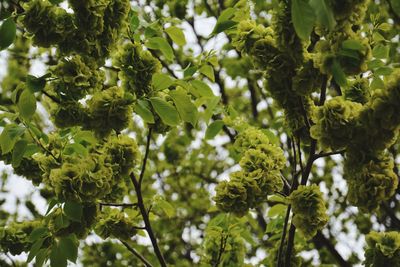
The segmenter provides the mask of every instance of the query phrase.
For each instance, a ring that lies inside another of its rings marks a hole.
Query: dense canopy
[[[13,0],[0,0],[0,266],[129,266],[204,266],[225,267],[266,266],[270,267],[313,266],[400,266],[400,142],[400,2],[395,0]]]

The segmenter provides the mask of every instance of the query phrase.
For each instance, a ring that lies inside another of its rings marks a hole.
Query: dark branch
[[[142,255],[133,248],[126,242],[122,240],[119,241],[133,254],[143,262],[143,265],[144,263],[146,267],[153,267],[153,265]]]

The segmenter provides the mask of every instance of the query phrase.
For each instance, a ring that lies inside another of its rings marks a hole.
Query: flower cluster
[[[346,100],[348,100],[359,103],[364,104],[368,102],[370,98],[371,95],[369,89],[369,83],[368,79],[364,78],[359,78],[361,79],[356,79],[351,85],[346,88],[345,87],[344,95]]]
[[[110,209],[101,214],[99,219],[96,225],[95,230],[96,234],[105,239],[111,236],[115,237],[119,239],[126,240],[130,239],[134,235],[135,235],[137,231],[137,227],[135,227],[134,221],[128,217],[126,215],[124,212],[117,209]]]
[[[121,88],[115,86],[99,92],[95,93],[92,98],[88,102],[88,112],[89,120],[85,123],[87,123],[86,127],[95,131],[99,136],[103,137],[109,135],[113,129],[117,133],[128,127],[132,116],[132,97]]]
[[[127,43],[121,48],[115,58],[115,65],[121,69],[119,76],[122,82],[122,86],[126,91],[136,95],[138,98],[142,96],[150,93],[152,89],[151,86],[152,76],[161,70],[161,63],[155,58],[152,55],[149,51],[142,50],[141,45],[137,44]]]
[[[318,69],[314,67],[314,63],[312,57],[307,55],[302,43],[295,33],[292,23],[286,18],[290,16],[290,9],[287,5],[282,3],[274,16],[274,22],[272,27],[265,28],[263,25],[258,25],[253,21],[241,21],[238,26],[233,38],[233,44],[237,50],[250,56],[257,68],[266,72],[266,81],[265,85],[278,104],[284,108],[288,124],[292,131],[300,134],[306,138],[308,135],[306,129],[307,123],[304,119],[303,112],[307,114],[312,110],[313,105],[308,95],[315,90],[319,88],[322,81],[321,74]],[[292,77],[292,79],[287,79],[287,77]]]
[[[110,165],[113,170],[113,174],[116,176],[125,176],[129,175],[139,162],[140,156],[140,152],[137,144],[135,140],[127,136],[112,136],[104,146],[102,153],[106,154],[105,163]]]
[[[385,200],[394,194],[398,184],[398,178],[393,170],[394,166],[394,163],[392,159],[388,157],[382,157],[370,161],[361,165],[356,163],[358,159],[347,159],[345,167],[345,172],[348,185],[348,201],[353,205],[357,206],[363,211],[368,211],[376,209],[381,201]],[[352,157],[351,153],[348,157]]]
[[[357,119],[362,108],[361,104],[345,100],[341,97],[334,97],[316,110],[313,119],[315,125],[311,126],[310,132],[312,137],[320,142],[323,148],[334,150],[343,149],[353,137],[354,132],[354,128],[357,122]]]
[[[92,202],[106,195],[111,192],[112,176],[112,169],[104,164],[104,158],[96,156],[90,156],[84,159],[73,157],[68,157],[64,158],[63,163],[61,167],[50,170],[49,181],[46,181],[54,190],[57,197],[62,200],[67,200],[81,202]]]
[[[268,139],[262,131],[254,128],[249,128],[239,135],[235,145],[241,153],[242,158],[239,163],[243,170],[235,172],[230,175],[230,180],[219,183],[216,189],[216,195],[214,199],[219,209],[226,212],[232,212],[240,216],[245,215],[250,208],[254,208],[262,202],[266,201],[268,195],[272,194],[277,191],[280,191],[283,187],[280,171],[285,166],[285,159],[282,150],[278,147],[269,143]]]
[[[69,14],[63,9],[54,5],[48,1],[38,0],[34,0],[24,4],[25,11],[22,22],[29,33],[33,34],[33,40],[34,44],[44,47],[49,47],[52,45],[60,43],[66,40],[71,33],[75,30],[73,15]]]
[[[364,264],[368,267],[389,266],[394,266],[392,267],[400,266],[400,232],[390,231],[392,232],[383,232],[381,233],[377,232],[373,232],[369,233],[366,237],[366,241],[368,246],[365,252],[365,260]]]
[[[112,47],[118,38],[121,30],[129,13],[130,7],[128,0],[112,0],[86,1],[70,0],[69,3],[74,12],[71,14],[62,8],[52,4],[47,0],[35,0],[25,4],[24,5],[25,12],[22,18],[22,22],[26,28],[33,36],[34,44],[45,47],[49,47],[57,44],[61,51],[66,53],[73,52],[95,59],[99,63],[104,62],[104,58],[108,56]]]
[[[303,235],[306,239],[311,239],[317,232],[317,231],[322,229],[328,221],[328,217],[326,213],[326,209],[322,194],[320,191],[318,185],[313,184],[309,186],[301,185],[295,190],[291,193],[289,198],[292,208],[294,214],[293,219],[293,223],[296,227]]]
[[[32,231],[36,228],[41,226],[41,221],[26,221],[19,223],[15,222],[8,225],[4,227],[0,227],[0,247],[3,252],[8,252],[13,255],[17,255],[25,251],[28,251],[32,244],[29,240],[29,236]]]
[[[88,94],[101,88],[104,81],[104,78],[101,72],[96,69],[90,62],[86,62],[80,55],[76,55],[69,58],[62,60],[53,68],[52,72],[58,79],[51,83],[52,89],[58,96],[61,101],[70,100],[78,100],[84,97]]]

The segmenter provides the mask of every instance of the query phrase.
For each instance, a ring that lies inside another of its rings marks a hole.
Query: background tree
[[[0,245],[2,266],[25,266],[32,262],[36,265],[66,266],[68,262],[91,266],[349,266],[360,264],[368,266],[400,266],[400,213],[398,181],[400,110],[399,32],[400,6],[396,0],[285,0],[260,1],[230,0],[171,0],[166,1],[90,0],[9,0],[0,2],[0,46],[6,64],[1,67],[0,127],[0,158],[5,164],[1,181]],[[18,178],[30,181],[32,194],[16,199],[11,212],[8,197],[21,188],[14,188]]]

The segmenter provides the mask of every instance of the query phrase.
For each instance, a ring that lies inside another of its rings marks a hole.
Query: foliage
[[[400,266],[399,142],[400,122],[400,60],[399,51],[400,7],[397,0],[206,0],[85,0],[0,0],[0,59],[5,62],[0,68],[0,169],[0,266],[47,265],[61,267],[73,263],[85,266],[344,266]],[[28,192],[25,196],[14,193],[22,189],[21,182]]]

